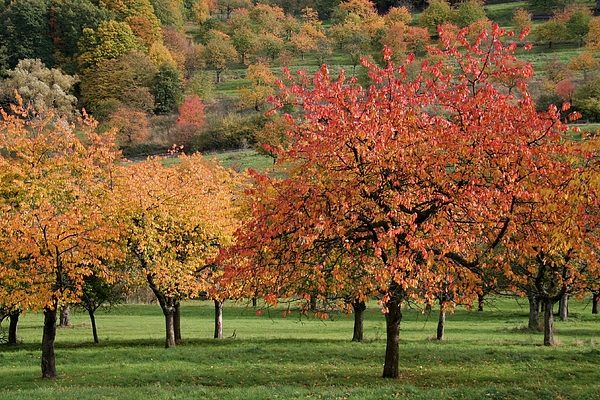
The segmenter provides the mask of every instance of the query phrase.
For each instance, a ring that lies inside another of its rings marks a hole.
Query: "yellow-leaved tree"
[[[109,279],[108,261],[120,257],[120,251],[114,240],[118,230],[118,223],[106,212],[112,184],[114,161],[120,156],[114,144],[114,134],[110,131],[101,135],[96,134],[96,122],[85,118],[73,125],[49,112],[39,115],[35,111],[14,105],[9,113],[0,109],[0,208],[2,216],[0,220],[0,298],[2,302],[24,310],[44,310],[44,326],[42,344],[42,376],[49,379],[56,376],[54,345],[57,309],[61,305],[79,301],[85,277],[95,274]]]
[[[221,248],[231,244],[237,224],[237,212],[236,200],[242,187],[240,178],[234,173],[204,159],[200,155],[180,157],[180,162],[173,166],[165,166],[160,158],[152,158],[144,162],[123,166],[120,170],[116,189],[120,215],[126,226],[122,233],[125,246],[138,276],[146,281],[158,300],[165,317],[166,331],[166,347],[174,347],[181,339],[179,320],[180,300],[197,297],[200,292],[212,292],[218,276],[218,268],[214,261]]]

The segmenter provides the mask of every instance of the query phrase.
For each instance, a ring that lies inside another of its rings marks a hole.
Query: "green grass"
[[[257,316],[249,306],[225,303],[225,340],[212,340],[212,302],[190,302],[183,305],[182,328],[185,343],[175,349],[163,349],[163,320],[158,305],[128,305],[98,316],[101,345],[90,344],[89,322],[83,314],[73,315],[74,328],[59,329],[57,340],[57,363],[59,378],[51,382],[39,379],[39,347],[42,319],[40,314],[30,314],[23,318],[20,333],[23,343],[15,348],[0,347],[0,399],[210,399],[461,399],[597,399],[600,395],[598,366],[600,362],[600,317],[591,315],[587,302],[572,302],[570,321],[556,323],[557,336],[561,344],[553,349],[540,346],[542,335],[521,329],[526,320],[526,304],[504,299],[490,306],[482,313],[460,309],[448,318],[447,340],[441,343],[431,339],[436,327],[435,316],[407,310],[402,321],[400,360],[401,377],[397,380],[381,380],[385,333],[383,317],[375,304],[370,305],[365,320],[365,343],[350,343],[352,316],[334,314],[329,322],[295,316],[281,318],[281,310]]]
[[[211,153],[204,155],[208,158],[213,158],[219,161],[223,166],[234,169],[239,172],[243,171],[249,168],[259,171],[265,171],[273,167],[273,159],[252,149],[246,150],[239,150]]]
[[[511,2],[495,4],[487,5],[485,7],[486,14],[489,19],[495,22],[504,27],[512,25],[512,20],[513,14],[515,9],[520,8],[527,8],[527,1],[519,1],[517,2]]]

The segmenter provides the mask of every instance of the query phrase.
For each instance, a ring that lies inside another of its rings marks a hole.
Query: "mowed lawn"
[[[460,309],[448,317],[447,340],[443,342],[432,340],[437,322],[435,310],[429,315],[418,310],[405,310],[401,333],[401,378],[397,380],[380,379],[385,345],[384,319],[376,304],[371,304],[365,319],[365,343],[351,343],[352,317],[334,313],[328,321],[294,315],[282,318],[282,310],[267,310],[259,317],[250,306],[228,302],[225,308],[225,340],[211,340],[213,327],[212,301],[187,302],[183,307],[182,326],[185,343],[175,349],[163,349],[163,319],[158,305],[125,305],[98,316],[101,345],[92,345],[88,320],[84,314],[76,313],[73,317],[74,327],[59,329],[57,340],[57,365],[60,378],[47,382],[40,378],[39,364],[42,318],[41,314],[29,314],[23,319],[20,332],[23,343],[15,348],[0,347],[0,399],[246,399],[531,399],[600,399],[600,316],[591,314],[588,300],[572,303],[570,321],[556,323],[559,346],[552,348],[541,347],[542,335],[523,330],[527,315],[525,302],[503,299],[490,304],[484,312]]]

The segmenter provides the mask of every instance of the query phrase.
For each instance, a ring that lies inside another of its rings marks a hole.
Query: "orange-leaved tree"
[[[239,178],[231,172],[198,156],[181,156],[178,163],[173,166],[164,166],[160,158],[153,158],[143,162],[123,166],[119,172],[116,190],[118,194],[119,213],[127,227],[122,231],[123,242],[137,273],[146,281],[158,300],[165,317],[166,329],[166,347],[173,347],[180,341],[179,316],[180,300],[195,297],[202,291],[209,291],[214,282],[213,277],[216,267],[214,260],[221,248],[230,244],[237,224],[236,197],[241,186]]]
[[[516,44],[504,44],[505,32],[495,25],[489,29],[478,29],[475,34],[467,28],[450,34],[440,29],[441,48],[429,48],[433,59],[416,66],[411,55],[403,65],[394,65],[389,49],[384,50],[384,68],[363,61],[372,83],[365,88],[342,73],[335,79],[325,66],[311,78],[301,72],[295,83],[283,87],[278,106],[293,103],[302,111],[291,116],[290,143],[278,159],[296,167],[294,173],[257,198],[250,220],[239,233],[239,244],[247,258],[255,259],[266,253],[278,254],[282,236],[297,235],[292,242],[298,257],[280,260],[302,268],[303,256],[316,266],[307,270],[312,274],[319,274],[320,240],[328,240],[327,257],[346,253],[353,258],[340,264],[362,280],[368,277],[368,285],[381,293],[386,320],[387,342],[383,377],[398,377],[399,337],[402,303],[410,299],[431,302],[440,292],[439,264],[443,263],[475,273],[463,275],[476,279],[477,269],[486,268],[488,255],[499,251],[507,235],[517,225],[512,219],[518,207],[536,199],[537,191],[550,190],[543,177],[563,150],[561,115],[556,108],[539,114],[525,82],[533,73],[531,65],[515,62]],[[515,87],[508,91],[497,83],[516,79]],[[470,295],[470,290],[454,290],[455,294]]]
[[[42,346],[42,376],[49,379],[56,376],[54,345],[57,309],[61,305],[79,301],[85,278],[93,273],[110,278],[107,261],[121,256],[113,238],[117,236],[118,224],[106,213],[109,203],[114,162],[119,155],[114,144],[114,131],[97,135],[95,121],[82,119],[76,126],[54,116],[51,112],[37,117],[33,111],[15,105],[9,113],[0,111],[0,206],[3,215],[0,225],[0,297],[23,310],[44,310],[44,324]]]

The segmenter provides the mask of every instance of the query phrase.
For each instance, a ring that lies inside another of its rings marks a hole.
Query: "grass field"
[[[185,344],[169,351],[163,348],[163,319],[158,305],[126,305],[98,317],[101,345],[91,345],[89,322],[84,314],[73,314],[74,328],[59,329],[57,341],[57,363],[59,378],[54,381],[44,381],[39,378],[39,345],[42,323],[42,315],[30,314],[23,318],[20,333],[22,344],[15,348],[0,347],[0,399],[220,399],[465,399],[600,399],[600,316],[592,316],[587,300],[571,303],[571,320],[556,323],[559,346],[552,348],[541,347],[542,335],[521,329],[526,322],[526,302],[506,299],[492,303],[483,313],[460,309],[448,319],[447,340],[443,342],[432,340],[436,324],[435,313],[428,315],[415,310],[406,310],[401,330],[401,377],[397,380],[380,379],[385,341],[385,328],[383,318],[376,304],[371,304],[365,318],[365,343],[351,343],[352,316],[334,314],[328,322],[294,315],[283,318],[280,311],[272,310],[258,317],[250,306],[225,303],[225,340],[212,340],[212,302],[189,302],[183,306],[182,327]]]

